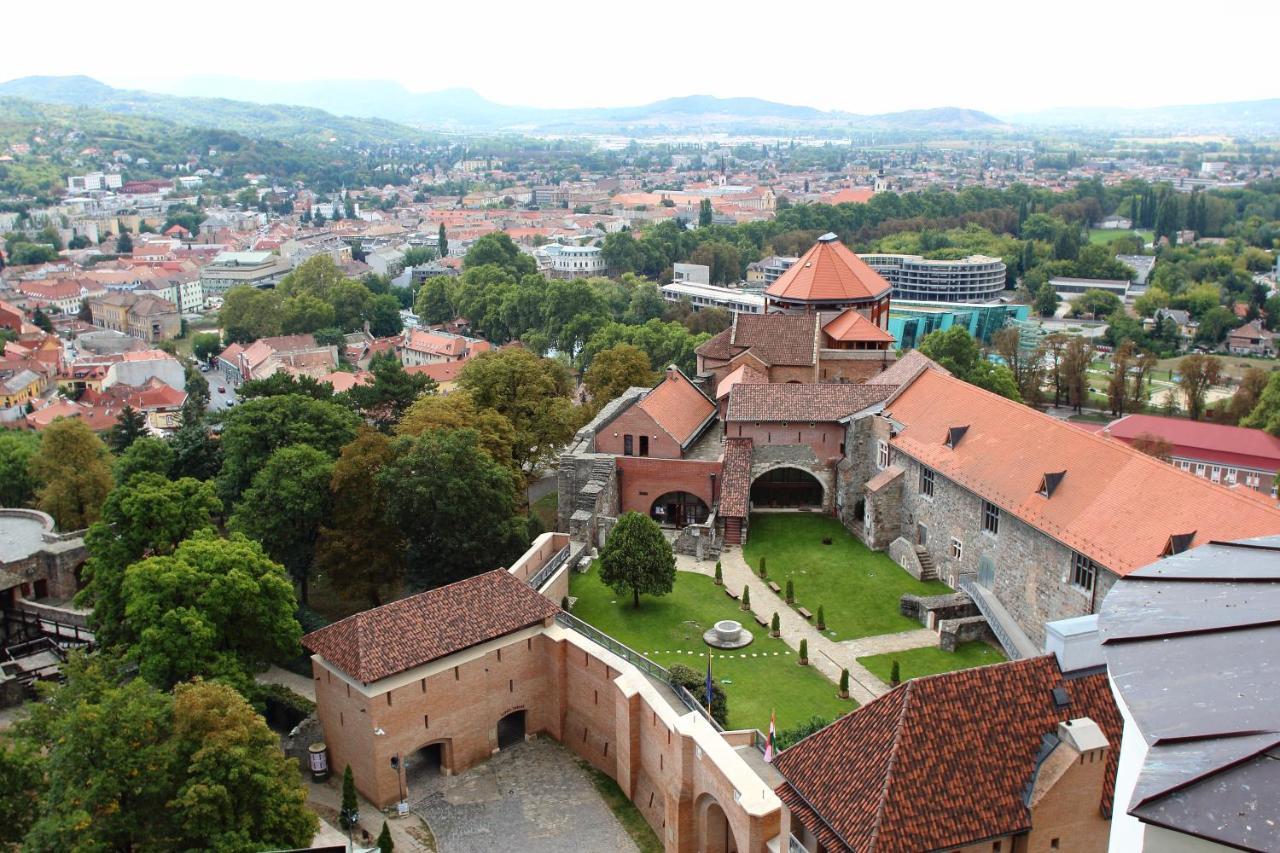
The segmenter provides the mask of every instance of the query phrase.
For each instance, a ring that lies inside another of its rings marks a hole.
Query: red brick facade
[[[631,436],[631,456],[646,456],[665,459],[680,459],[682,450],[678,442],[653,420],[651,416],[638,406],[632,406],[603,428],[596,438],[596,451],[624,457],[626,447],[626,437]],[[647,454],[642,454],[642,437],[647,438]]]
[[[633,511],[648,514],[654,502],[662,495],[670,492],[683,491],[697,496],[709,507],[713,506],[718,498],[721,463],[709,461],[621,457],[617,458],[620,512]]]

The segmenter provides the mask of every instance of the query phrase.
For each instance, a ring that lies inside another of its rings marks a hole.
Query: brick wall
[[[684,491],[699,496],[711,509],[719,495],[712,495],[712,474],[716,475],[716,488],[718,492],[721,467],[720,462],[630,457],[617,457],[619,506],[619,512],[636,511],[648,515],[654,501],[664,494],[675,491]]]
[[[682,450],[678,442],[666,432],[644,411],[636,406],[632,406],[600,430],[595,439],[595,451],[623,456],[626,435],[633,436],[632,449],[633,455],[640,455],[640,436],[647,436],[649,440],[648,457],[678,460],[682,455]]]
[[[842,424],[801,422],[781,423],[760,423],[737,421],[727,424],[726,435],[733,437],[751,437],[756,448],[773,445],[807,445],[821,462],[828,463],[840,460],[846,429]]]

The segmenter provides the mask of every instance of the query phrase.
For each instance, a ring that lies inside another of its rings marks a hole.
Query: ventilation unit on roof
[[[1045,473],[1039,490],[1039,494],[1047,498],[1051,497],[1053,493],[1062,481],[1065,475],[1065,471],[1055,472]]]
[[[955,449],[958,445],[966,433],[969,427],[966,425],[949,428],[945,442],[946,446],[950,448]]]
[[[1065,686],[1059,686],[1052,689],[1052,695],[1054,703],[1056,709],[1061,710],[1070,706],[1071,702],[1070,696]]]
[[[1161,554],[1162,557],[1172,556],[1186,551],[1194,540],[1197,531],[1192,531],[1188,533],[1176,534],[1170,535],[1169,539],[1164,549]]]

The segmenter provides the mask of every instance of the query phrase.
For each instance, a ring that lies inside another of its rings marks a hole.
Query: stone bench
[[[727,587],[725,587],[725,592],[728,597],[735,599],[739,599],[739,594]]]
[[[779,585],[775,582],[769,580],[768,587],[776,594],[781,594],[781,589]]]
[[[769,622],[763,616],[753,613],[752,615],[757,623],[762,627],[769,627]]]
[[[807,620],[812,620],[813,615],[810,611],[803,607],[797,607],[796,609],[799,614]]]

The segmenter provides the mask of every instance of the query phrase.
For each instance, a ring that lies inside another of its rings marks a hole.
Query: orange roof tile
[[[726,396],[734,386],[740,383],[769,383],[766,375],[747,364],[742,364],[723,378],[716,387],[715,398],[719,400]]]
[[[767,296],[783,299],[820,302],[835,302],[851,300],[873,300],[887,294],[892,289],[888,282],[840,242],[836,236],[830,233],[825,235],[765,291]]]
[[[645,412],[661,427],[683,446],[695,437],[698,429],[716,410],[714,403],[698,390],[686,376],[675,367],[670,367],[663,381],[644,395],[637,406]]]
[[[892,343],[895,339],[890,333],[880,328],[853,308],[847,308],[823,327],[823,331],[834,340],[845,342],[887,342]]]
[[[892,442],[898,449],[1076,551],[1122,576],[1161,557],[1172,535],[1195,533],[1190,548],[1214,539],[1231,540],[1280,532],[1280,512],[1103,436],[1093,434],[935,370],[926,370],[885,405],[886,415],[904,426]],[[1061,483],[1048,499],[1038,493],[1045,473],[1066,471]],[[949,429],[962,426],[969,428],[954,449],[944,443]]]

